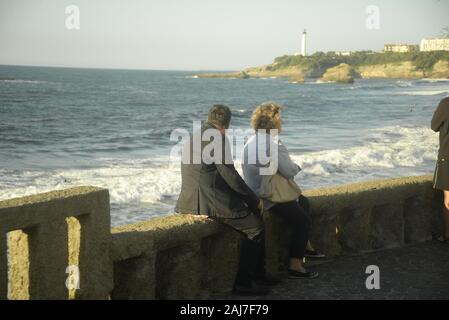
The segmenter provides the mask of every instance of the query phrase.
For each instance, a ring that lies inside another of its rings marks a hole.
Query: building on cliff
[[[353,53],[350,51],[335,51],[335,55],[340,56],[349,56]]]
[[[449,38],[436,38],[432,39],[423,39],[421,42],[420,47],[420,51],[428,51],[426,52],[433,51],[449,51]]]
[[[385,44],[384,47],[384,52],[393,52],[402,53],[418,51],[419,50],[419,46],[418,45],[402,44]]]

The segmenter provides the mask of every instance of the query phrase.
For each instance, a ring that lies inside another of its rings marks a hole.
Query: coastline
[[[449,79],[449,60],[443,59],[437,60],[431,67],[423,68],[418,68],[412,60],[408,60],[380,63],[370,63],[357,65],[345,62],[339,63],[325,61],[329,66],[324,66],[319,63],[311,65],[310,61],[312,57],[300,57],[297,64],[293,63],[288,63],[292,65],[284,66],[277,61],[280,59],[293,59],[297,57],[293,56],[285,56],[280,58],[276,58],[274,62],[267,65],[256,67],[250,67],[237,72],[199,73],[192,76],[200,78],[233,78],[238,79],[261,78],[267,78],[274,77],[287,79],[292,83],[303,83],[308,79],[315,79],[325,82],[350,83],[354,82],[354,79],[396,79],[411,80],[434,79]]]

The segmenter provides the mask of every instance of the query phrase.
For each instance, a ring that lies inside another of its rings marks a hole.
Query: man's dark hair
[[[231,118],[231,111],[228,106],[222,105],[214,105],[209,111],[208,116],[208,120],[210,123],[219,127],[227,129],[229,126]]]

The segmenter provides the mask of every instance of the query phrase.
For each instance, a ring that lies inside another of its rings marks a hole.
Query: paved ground
[[[257,297],[257,299],[280,299],[284,300],[297,299],[424,299],[449,299],[449,246],[438,242],[429,242],[424,244],[367,254],[359,256],[343,258],[309,267],[320,273],[320,277],[312,280],[295,280],[285,279],[282,284],[273,288],[272,294],[265,297]],[[370,265],[377,265],[380,270],[380,290],[367,290],[365,284],[368,274],[365,274],[365,268]],[[215,299],[246,299],[248,298],[229,295],[212,298]]]

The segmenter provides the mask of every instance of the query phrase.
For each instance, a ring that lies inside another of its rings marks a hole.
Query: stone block
[[[312,217],[312,227],[310,231],[310,239],[314,247],[319,251],[324,253],[329,259],[340,255],[342,249],[339,240],[339,218],[337,213],[330,209],[315,207],[312,199],[311,203],[314,213]]]
[[[406,244],[411,244],[423,242],[432,239],[432,226],[431,207],[431,203],[427,202],[420,194],[415,196],[409,197],[405,200],[403,208],[404,220],[404,236]]]
[[[118,261],[114,262],[114,288],[110,298],[115,299],[123,300],[127,299],[135,299],[139,300],[148,299],[155,299],[156,281],[155,277],[156,273],[155,268],[155,256],[152,252],[141,256],[130,258],[126,260]]]
[[[193,243],[186,243],[182,246],[172,248],[156,252],[156,259],[155,269],[156,276],[156,299],[195,299],[199,297],[201,293],[201,283],[202,271],[200,251],[200,241]]]
[[[368,207],[349,207],[342,210],[339,214],[339,224],[338,228],[339,232],[339,240],[342,250],[346,253],[353,254],[371,250],[371,243],[370,239],[371,231],[371,209]]]
[[[112,264],[109,252],[110,242],[110,227],[109,194],[107,190],[91,187],[79,187],[8,200],[0,201],[0,237],[11,231],[22,230],[28,235],[29,258],[29,299],[68,299],[69,291],[66,285],[67,276],[66,272],[69,265],[69,258],[70,244],[79,245],[79,263],[80,289],[75,291],[73,298],[84,299],[107,299],[112,289]],[[68,229],[66,217],[77,216],[81,226],[79,243],[68,240]],[[10,287],[16,287],[11,282]],[[14,260],[20,257],[15,255]]]
[[[0,229],[0,300],[6,300],[7,298],[8,284],[8,272],[7,251],[7,242],[6,233],[2,233]]]
[[[229,291],[231,290],[237,273],[239,258],[239,247],[242,236],[236,232],[229,230],[225,232],[213,235],[202,239],[201,244],[201,296],[206,297],[212,294]]]
[[[392,248],[400,246],[404,243],[404,228],[403,207],[401,202],[397,202],[395,203],[375,205],[371,210],[371,248],[375,250],[382,249]]]

